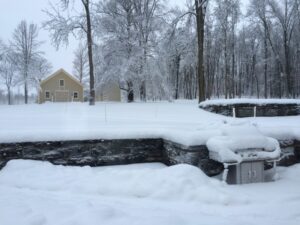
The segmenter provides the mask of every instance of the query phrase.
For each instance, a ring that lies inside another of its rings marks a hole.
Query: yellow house
[[[40,86],[39,99],[39,103],[50,102],[83,102],[83,85],[74,77],[62,69],[60,69],[45,79],[41,81]]]

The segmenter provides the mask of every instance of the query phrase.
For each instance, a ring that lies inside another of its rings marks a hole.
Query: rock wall
[[[24,159],[48,161],[57,165],[92,166],[119,165],[136,163],[157,162],[161,162],[170,165],[185,163],[200,167],[208,175],[214,175],[223,171],[223,167],[219,163],[211,161],[208,157],[208,151],[206,146],[197,146],[189,147],[185,146],[161,139],[128,139],[126,140],[99,140],[77,141],[38,142],[0,144],[0,168],[4,167],[7,161],[14,159]]]
[[[185,163],[196,166],[203,170],[208,176],[213,176],[221,173],[224,169],[223,164],[220,163],[213,160],[209,159],[209,153],[207,148],[205,145],[195,146],[186,146],[176,143],[169,141],[164,141],[164,159],[166,160],[166,164],[169,165],[173,165],[183,163]]]
[[[256,116],[261,117],[266,117],[285,116],[289,116],[300,115],[300,105],[296,104],[267,104],[263,105],[247,104],[230,104],[226,105],[210,105],[203,107],[201,106],[199,107],[207,111],[219,114],[226,116],[233,116],[233,107],[235,110],[236,117],[240,118],[247,117],[253,117],[254,115],[255,110],[256,112]],[[256,111],[255,109],[256,106]]]
[[[6,144],[0,144],[0,162],[4,163],[12,159],[25,159],[49,161],[54,164],[63,165],[74,165],[81,166],[88,165],[92,166],[113,165],[147,162],[158,162],[163,161],[163,156],[162,152],[163,144],[163,139],[136,139],[132,140],[98,140],[76,141],[41,142],[14,143]]]
[[[9,160],[16,159],[24,159],[48,161],[57,165],[92,166],[119,165],[136,163],[161,162],[170,165],[185,163],[196,166],[203,170],[209,176],[220,174],[224,169],[221,163],[209,159],[209,153],[206,145],[194,146],[187,146],[161,139],[128,139],[124,140],[97,140],[75,141],[39,142],[14,143],[0,144],[0,170]],[[300,162],[300,141],[284,141],[280,143],[282,148],[292,152],[290,156],[283,159],[279,164],[286,166]]]

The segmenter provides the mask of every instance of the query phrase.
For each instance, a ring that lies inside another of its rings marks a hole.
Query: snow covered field
[[[275,182],[235,186],[229,186],[213,178],[209,178],[198,169],[188,165],[180,165],[167,167],[159,163],[95,168],[54,166],[49,163],[21,160],[10,161],[0,172],[0,225],[91,225],[96,224],[115,225],[119,224],[176,225],[214,225],[218,224],[227,225],[241,224],[254,225],[300,225],[300,164],[287,168],[279,168],[279,179]],[[99,103],[94,107],[79,103],[5,106],[0,106],[0,142],[60,140],[161,137],[188,145],[205,144],[210,137],[224,135],[258,132],[280,139],[300,139],[300,116],[269,118],[250,118],[236,119],[213,114],[199,109],[196,101],[179,101],[174,103],[163,102],[155,103]]]
[[[85,167],[71,167],[55,166],[45,162],[15,160],[9,162],[0,173],[0,225],[94,225],[98,224],[111,225],[123,225],[127,224],[146,225],[218,225],[239,225],[243,224],[252,225],[300,225],[300,190],[300,164],[289,168],[279,168],[279,179],[274,182],[235,186],[226,185],[215,179],[206,177],[199,169],[186,165],[167,167],[159,163],[95,168]]]
[[[165,102],[145,103],[99,103],[95,106],[91,107],[84,103],[59,103],[53,104],[31,105],[0,106],[0,143],[6,142],[25,141],[37,141],[95,139],[104,139],[161,137],[175,141],[183,144],[190,145],[205,144],[209,137],[223,135],[237,129],[239,133],[243,132],[241,128],[247,131],[249,126],[253,124],[264,134],[279,139],[300,139],[300,116],[269,118],[250,118],[236,119],[210,113],[203,110],[199,109],[196,101],[178,101],[174,103]]]

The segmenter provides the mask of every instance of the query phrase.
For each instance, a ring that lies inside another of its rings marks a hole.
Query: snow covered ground
[[[239,225],[243,224],[252,225],[300,225],[300,190],[300,164],[289,168],[279,168],[279,179],[274,182],[234,186],[227,185],[213,178],[208,178],[197,168],[187,165],[180,165],[168,167],[158,163],[95,168],[85,167],[73,167],[55,166],[45,162],[15,160],[9,162],[0,173],[0,225],[7,225],[123,225],[127,224],[146,225],[219,225]]]
[[[66,140],[136,138],[160,137],[172,140],[183,144],[190,145],[205,144],[210,137],[223,135],[237,128],[245,127],[243,129],[238,129],[238,133],[245,132],[249,132],[248,127],[253,124],[264,134],[279,139],[300,139],[300,116],[269,118],[250,118],[236,119],[210,113],[198,108],[197,101],[178,101],[173,103],[165,102],[143,103],[99,103],[95,106],[91,107],[84,103],[59,103],[53,104],[31,105],[0,106],[0,143],[20,141]]]
[[[0,225],[92,225],[96,224],[113,225],[135,224],[140,225],[177,225],[214,225],[218,224],[227,225],[255,225],[300,225],[300,164],[287,168],[279,168],[279,179],[275,182],[235,186],[229,186],[213,178],[206,177],[200,169],[187,165],[167,167],[160,163],[95,168],[54,166],[49,163],[23,160],[15,160],[10,162],[0,172]],[[280,139],[300,139],[300,116],[269,118],[252,118],[236,119],[213,114],[199,109],[196,101],[180,101],[173,103],[164,102],[154,103],[99,103],[93,107],[81,103],[5,106],[0,106],[0,142],[94,139],[163,137],[187,145],[205,144],[208,139],[214,136],[261,132],[266,135]]]

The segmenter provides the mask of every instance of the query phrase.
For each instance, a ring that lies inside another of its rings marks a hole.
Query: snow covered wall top
[[[223,106],[227,105],[246,104],[256,105],[261,106],[259,105],[276,104],[282,105],[289,104],[295,104],[300,106],[300,99],[257,99],[245,98],[242,98],[238,99],[221,99],[207,100],[199,104],[200,107],[205,107],[215,105],[223,105]]]
[[[208,100],[200,103],[199,107],[207,111],[219,114],[226,116],[230,116],[242,118],[245,117],[264,117],[287,116],[291,116],[300,115],[300,100],[294,99],[220,99],[216,100]]]

